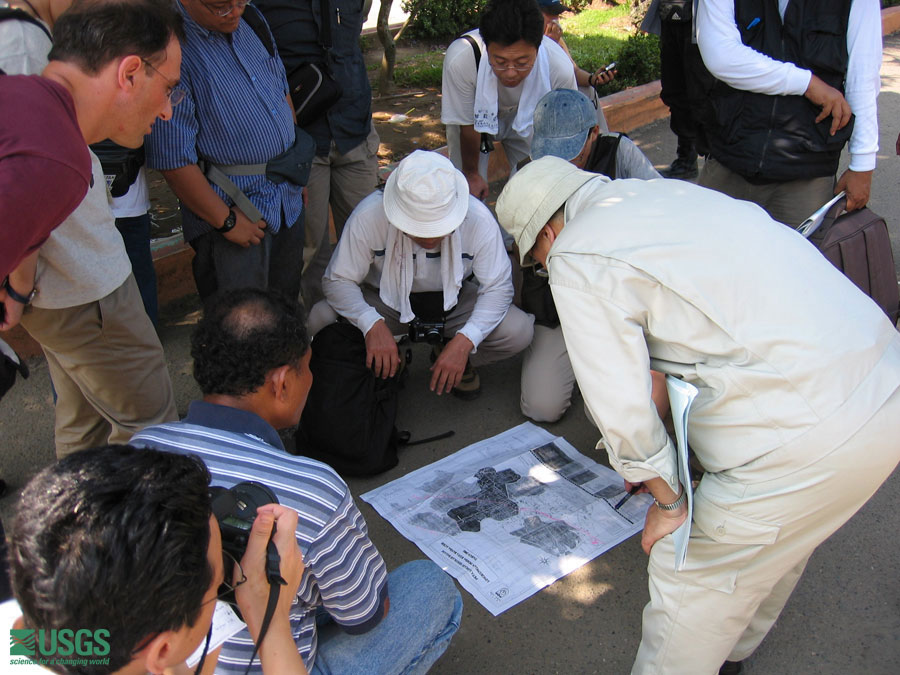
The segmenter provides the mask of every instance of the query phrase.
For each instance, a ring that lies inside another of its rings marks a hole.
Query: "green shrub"
[[[409,29],[413,36],[423,38],[437,40],[450,40],[478,26],[480,14],[488,0],[403,0],[403,8],[411,17]]]
[[[636,34],[629,37],[621,47],[615,58],[618,73],[615,80],[605,87],[599,92],[601,96],[620,91],[626,88],[641,85],[659,79],[660,73],[659,41],[658,36],[649,34]]]

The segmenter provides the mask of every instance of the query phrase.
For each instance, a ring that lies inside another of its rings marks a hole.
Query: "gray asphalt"
[[[814,554],[805,575],[771,633],[747,663],[748,674],[892,675],[900,670],[900,567],[896,534],[900,529],[900,477],[895,473],[867,505]],[[647,600],[646,561],[636,536],[498,617],[494,617],[465,592],[462,627],[447,652],[431,671],[438,674],[628,673],[639,641],[641,609]],[[403,450],[398,468],[372,479],[348,481],[355,496],[524,421],[518,407],[518,358],[482,369],[483,394],[478,401],[466,403],[449,396],[437,397],[427,392],[428,352],[417,346],[407,387],[402,393],[398,425],[420,438],[452,429],[457,433],[451,439]],[[32,378],[18,385],[0,404],[1,474],[14,490],[0,502],[0,514],[7,523],[18,490],[37,470],[53,460],[53,410],[46,364],[35,359]],[[881,146],[870,206],[891,224],[895,260],[900,261],[900,160],[893,152],[900,125],[900,34],[886,38],[879,111]],[[196,305],[189,301],[167,309],[161,331],[180,412],[199,394],[190,374],[188,336],[197,316]],[[423,555],[361,500],[357,500],[369,524],[371,535],[391,567]],[[586,420],[578,397],[563,420],[546,428],[564,437],[583,453],[607,463],[593,448],[598,434]],[[674,156],[675,140],[662,120],[631,135],[658,167],[666,166]]]

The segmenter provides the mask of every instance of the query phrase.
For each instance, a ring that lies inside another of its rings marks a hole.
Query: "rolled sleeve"
[[[631,483],[661,476],[675,490],[678,484],[677,454],[651,399],[650,358],[642,326],[650,299],[645,295],[658,285],[626,264],[608,260],[601,267],[588,256],[558,255],[550,258],[551,287],[572,366],[589,412],[601,431],[612,467]]]

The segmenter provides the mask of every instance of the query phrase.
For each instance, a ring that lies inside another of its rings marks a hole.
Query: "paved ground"
[[[895,474],[858,515],[819,549],[778,623],[756,654],[748,661],[747,674],[891,675],[897,672],[900,653],[900,572],[896,534],[900,527],[900,476]],[[628,673],[639,640],[641,610],[647,599],[645,558],[635,537],[495,619],[464,591],[465,610],[461,629],[447,653],[431,672],[441,674]],[[417,350],[397,423],[418,438],[454,429],[454,438],[403,451],[399,467],[374,479],[349,481],[356,495],[524,421],[518,409],[518,359],[483,369],[484,394],[474,404],[427,394],[427,352]],[[53,457],[51,400],[46,365],[36,360],[31,380],[20,384],[1,403],[2,476],[16,489]],[[893,223],[894,257],[900,263],[900,159],[893,154],[900,123],[900,35],[886,38],[882,93],[880,99],[881,147],[871,206]],[[181,413],[198,393],[191,377],[187,340],[197,309],[187,304],[171,308],[161,330]],[[373,537],[391,568],[422,554],[365,504],[359,502]],[[560,423],[547,427],[593,457],[597,433],[585,419],[580,398]],[[639,130],[632,136],[658,166],[665,166],[674,156],[674,141],[664,121]],[[0,501],[0,514],[8,518],[15,494]]]

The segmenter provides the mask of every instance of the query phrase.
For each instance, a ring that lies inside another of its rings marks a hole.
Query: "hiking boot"
[[[699,173],[696,155],[693,159],[683,158],[676,158],[669,167],[660,171],[661,175],[666,178],[679,179],[688,179],[697,177]]]
[[[669,167],[660,171],[662,177],[678,179],[688,179],[698,177],[697,154],[693,141],[686,141],[679,138],[676,158]]]
[[[481,394],[480,377],[468,361],[463,374],[458,385],[452,389],[452,394],[463,400],[473,400]]]

